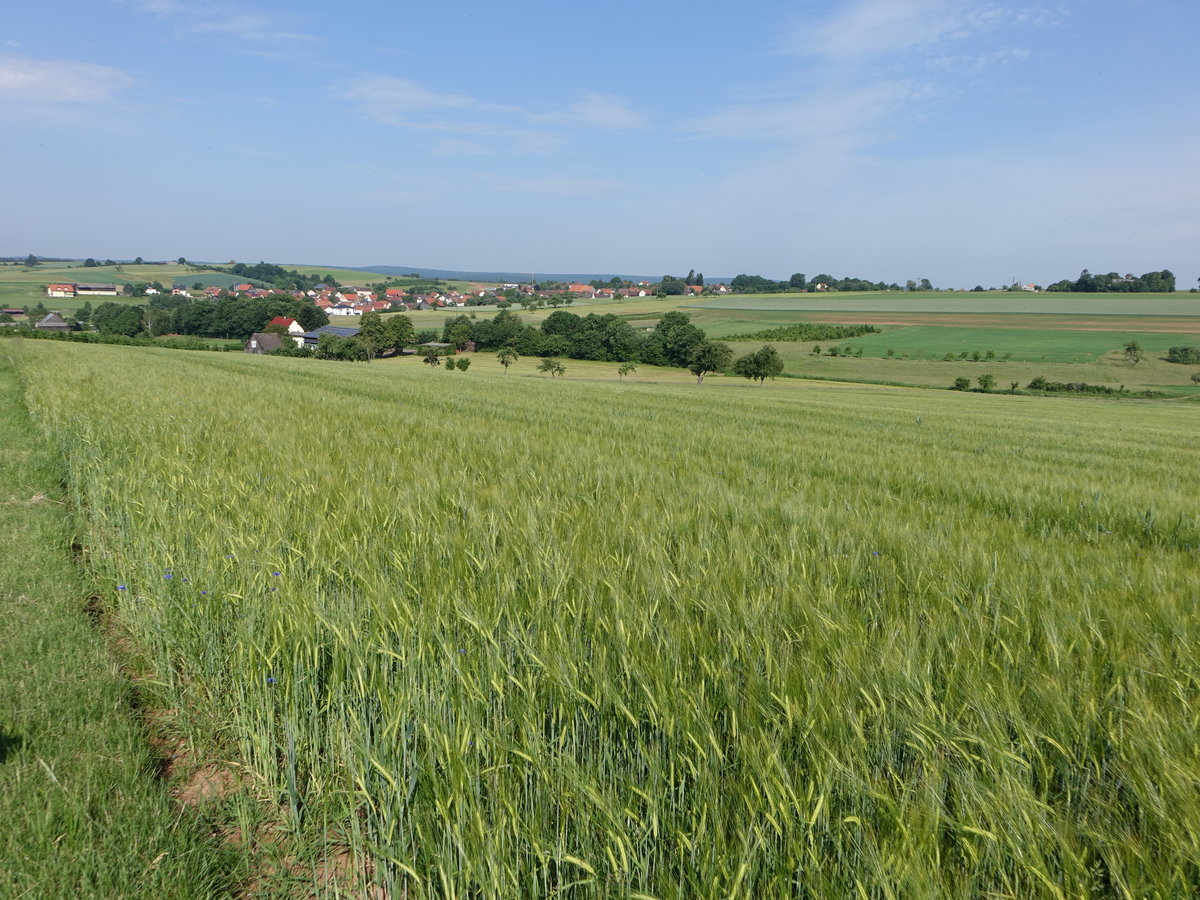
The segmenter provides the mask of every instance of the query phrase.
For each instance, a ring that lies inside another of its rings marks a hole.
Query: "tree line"
[[[876,282],[850,276],[836,278],[824,272],[809,279],[804,273],[794,273],[789,279],[776,281],[759,275],[738,274],[730,283],[730,287],[734,293],[775,293],[818,290],[818,285],[825,285],[825,289],[833,291],[896,291],[904,289],[897,283]],[[922,279],[920,290],[933,290],[927,279]],[[918,289],[914,282],[910,290]]]
[[[503,310],[491,319],[473,319],[465,315],[446,318],[441,341],[458,350],[470,345],[479,351],[496,350],[507,351],[513,355],[615,362],[686,368],[701,381],[707,373],[730,369],[745,377],[760,381],[781,374],[784,365],[773,347],[766,347],[735,361],[732,350],[726,343],[709,340],[702,329],[692,324],[688,315],[678,311],[666,312],[651,331],[638,333],[626,320],[612,314],[592,314],[581,316],[565,310],[554,311],[538,326],[526,325],[514,312]]]
[[[639,332],[627,321],[613,314],[592,314],[581,316],[565,310],[553,311],[539,326],[527,325],[513,311],[503,310],[491,319],[472,319],[465,315],[446,318],[441,337],[443,341],[460,349],[472,342],[477,350],[489,350],[509,346],[522,356],[563,357],[573,359],[622,362],[631,361],[653,365],[684,366],[693,348],[706,339],[703,330],[691,324],[688,314],[675,311],[666,313],[651,332]]]
[[[95,308],[87,301],[72,317],[79,326],[94,328],[98,333],[131,337],[142,335],[156,336],[174,333],[182,335],[245,341],[255,332],[262,332],[274,317],[294,318],[307,332],[329,323],[328,315],[308,300],[299,300],[288,294],[273,294],[260,298],[245,298],[222,294],[214,300],[199,300],[160,293],[145,305],[111,302],[100,303]],[[40,311],[35,306],[31,318]]]
[[[1078,278],[1073,281],[1064,279],[1047,286],[1046,290],[1050,292],[1155,293],[1174,292],[1176,283],[1175,275],[1169,270],[1153,271],[1145,273],[1138,277],[1128,274],[1123,276],[1115,272],[1099,275],[1093,275],[1085,268]]]

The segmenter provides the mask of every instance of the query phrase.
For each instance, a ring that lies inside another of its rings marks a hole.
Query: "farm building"
[[[354,327],[325,325],[313,331],[303,334],[304,346],[311,348],[316,348],[319,342],[321,335],[328,334],[340,337],[356,337],[359,333],[359,329]]]
[[[117,296],[119,292],[115,284],[99,284],[81,283],[74,285],[76,296]]]
[[[284,337],[277,333],[269,332],[265,333],[253,333],[244,348],[245,353],[258,354],[263,354],[279,348],[283,345]]]
[[[38,322],[34,324],[35,328],[48,331],[70,331],[71,327],[57,312],[51,312]]]

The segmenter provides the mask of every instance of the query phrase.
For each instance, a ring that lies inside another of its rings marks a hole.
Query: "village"
[[[569,304],[579,300],[614,300],[652,296],[661,291],[661,286],[645,282],[623,287],[605,287],[575,282],[551,289],[535,287],[529,283],[474,284],[465,290],[453,289],[418,292],[408,288],[343,285],[336,287],[320,284],[309,290],[280,291],[244,282],[226,288],[213,285],[198,289],[175,283],[169,290],[152,285],[145,287],[142,292],[146,297],[167,293],[174,297],[216,299],[222,296],[239,296],[253,299],[282,294],[301,300],[308,300],[331,316],[359,316],[367,312],[412,311],[521,302],[540,299],[550,305],[557,301]],[[121,296],[125,292],[123,285],[60,282],[47,285],[45,291],[47,297],[64,298]],[[685,285],[682,293],[699,295],[706,292],[723,294],[732,292],[726,284],[710,285]]]

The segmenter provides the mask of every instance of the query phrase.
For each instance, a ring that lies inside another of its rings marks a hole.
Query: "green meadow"
[[[1200,436],[1194,404],[985,395],[783,379],[760,387],[726,376],[695,384],[645,368],[622,380],[612,364],[567,362],[566,378],[537,376],[531,359],[505,371],[481,354],[468,372],[445,372],[409,359],[364,364],[10,340],[31,416],[58,458],[88,588],[140,658],[148,704],[174,712],[200,757],[238,772],[243,846],[269,833],[283,862],[260,869],[253,883],[262,892],[430,897],[1179,897],[1200,893],[1200,567],[1194,482],[1200,473]]]

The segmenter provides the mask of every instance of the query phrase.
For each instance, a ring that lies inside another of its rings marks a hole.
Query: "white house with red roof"
[[[304,335],[305,329],[293,318],[281,316],[276,316],[269,321],[266,327],[277,326],[283,326],[289,335]]]

